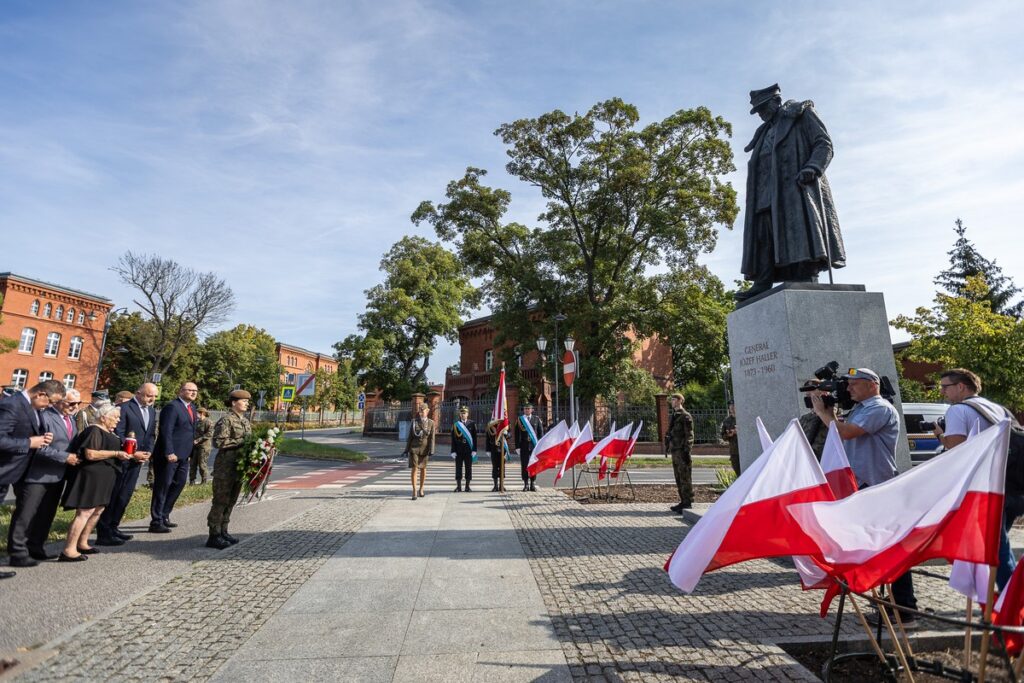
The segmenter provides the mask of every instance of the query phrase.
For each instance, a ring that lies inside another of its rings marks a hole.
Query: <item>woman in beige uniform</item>
[[[434,452],[436,427],[434,422],[427,417],[429,406],[424,403],[419,406],[418,416],[411,423],[407,442],[406,451],[408,455],[411,472],[412,494],[412,500],[416,500],[418,496],[423,497],[427,462]],[[417,488],[417,470],[419,474],[419,483]]]

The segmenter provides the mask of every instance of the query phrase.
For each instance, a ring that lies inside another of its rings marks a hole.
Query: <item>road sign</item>
[[[281,388],[280,400],[285,403],[290,403],[294,401],[296,387],[293,385],[283,385]]]
[[[315,374],[299,374],[296,380],[296,387],[297,385],[296,395],[300,397],[310,397],[314,396],[316,387],[315,378]]]
[[[563,367],[563,376],[566,386],[571,387],[576,375],[576,359],[574,351],[566,351],[562,359]]]
[[[361,410],[365,409],[366,396],[364,392],[360,392],[357,397],[357,409]]]
[[[156,373],[152,373],[151,380],[153,383],[158,384],[161,382],[162,377],[162,373],[154,372]]]

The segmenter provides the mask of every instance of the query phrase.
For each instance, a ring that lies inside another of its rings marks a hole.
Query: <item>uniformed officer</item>
[[[411,473],[412,493],[412,500],[416,500],[418,496],[423,498],[427,463],[434,452],[436,433],[436,427],[434,421],[428,418],[429,404],[421,403],[418,410],[418,415],[411,423],[406,448]],[[417,488],[417,472],[419,472],[419,482]]]
[[[462,492],[463,468],[465,471],[466,491],[471,491],[470,484],[472,477],[472,464],[476,451],[477,430],[474,422],[469,419],[470,412],[468,406],[461,406],[459,413],[459,418],[452,427],[451,434],[452,453],[455,459],[455,473],[457,485],[454,492]]]
[[[673,393],[670,398],[671,411],[669,424],[666,436],[666,449],[672,458],[674,474],[680,498],[680,503],[670,508],[673,512],[681,512],[685,508],[690,508],[693,500],[691,451],[694,439],[692,416],[684,408],[685,397],[680,393]]]
[[[535,476],[530,476],[527,469],[532,452],[537,442],[543,435],[544,430],[540,419],[534,413],[534,406],[528,403],[524,406],[523,413],[516,422],[515,443],[519,455],[521,467],[521,474],[523,481],[523,491],[536,491]]]
[[[227,532],[232,510],[238,499],[243,484],[241,474],[238,470],[238,460],[242,449],[252,432],[251,424],[245,415],[249,408],[251,396],[246,390],[234,390],[229,395],[230,411],[216,423],[213,430],[212,443],[218,450],[213,469],[213,499],[208,517],[209,537],[205,546],[222,550],[239,541]]]
[[[503,490],[501,486],[502,470],[504,455],[501,441],[498,437],[497,432],[498,427],[502,424],[503,420],[497,419],[489,422],[486,428],[486,447],[491,461],[493,485],[492,492],[497,492]]]
[[[196,424],[194,446],[191,457],[190,466],[190,484],[196,484],[197,471],[201,478],[200,483],[205,483],[209,475],[208,468],[208,460],[212,447],[213,424],[209,417],[209,411],[205,408],[201,407],[196,410],[199,418]]]

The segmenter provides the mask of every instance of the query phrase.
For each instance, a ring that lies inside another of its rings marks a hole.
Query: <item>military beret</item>
[[[109,393],[104,390],[100,390],[94,391],[91,395],[93,399],[98,399],[109,400]]]
[[[236,400],[247,399],[251,399],[251,394],[247,391],[241,389],[232,391],[229,395],[229,399],[233,401]]]

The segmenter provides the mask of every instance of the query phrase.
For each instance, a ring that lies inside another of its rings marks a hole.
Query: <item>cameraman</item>
[[[859,368],[846,374],[849,395],[856,404],[843,421],[838,420],[834,406],[826,406],[819,392],[812,392],[811,399],[814,411],[826,427],[834,422],[843,441],[849,462],[860,488],[880,484],[898,475],[895,459],[895,448],[900,435],[900,421],[898,412],[892,404],[881,397],[879,376],[871,369]],[[907,571],[892,583],[892,596],[897,606],[917,610],[911,572]],[[915,628],[917,622],[914,614],[902,613],[901,618],[905,628]]]
[[[946,450],[951,449],[965,441],[973,425],[977,422],[979,431],[989,428],[993,424],[986,416],[1001,416],[1010,413],[1001,406],[978,395],[982,388],[982,380],[974,373],[962,367],[944,371],[940,376],[939,389],[945,401],[951,404],[945,416],[945,429],[937,422],[934,433],[940,440]],[[1004,496],[1003,521],[996,582],[1000,590],[1004,588],[1014,570],[1016,563],[1008,537],[1008,533],[1015,520],[1024,513],[1024,495],[1006,490]],[[970,404],[977,404],[981,410],[975,408]]]

